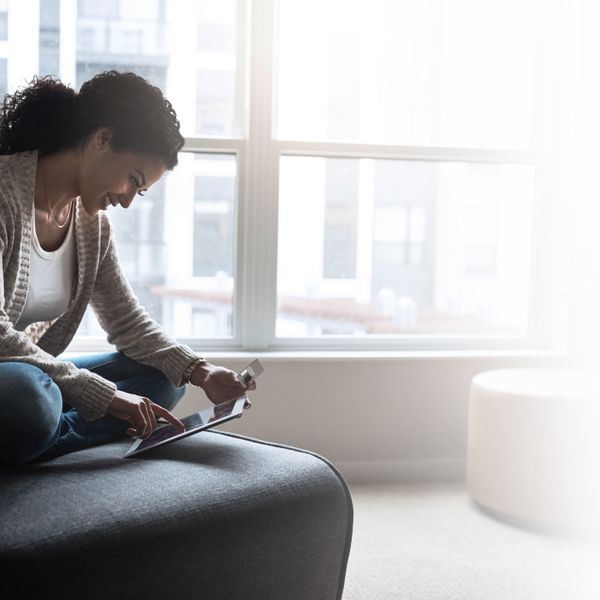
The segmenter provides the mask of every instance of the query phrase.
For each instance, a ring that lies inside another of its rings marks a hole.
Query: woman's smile
[[[104,196],[104,204],[102,210],[106,210],[107,209],[110,204],[114,207],[118,206],[120,203],[112,196],[108,193],[107,192]]]

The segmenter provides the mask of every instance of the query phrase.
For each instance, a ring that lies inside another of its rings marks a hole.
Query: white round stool
[[[473,500],[487,511],[510,520],[551,529],[600,530],[600,376],[576,371],[545,369],[505,369],[480,373],[472,379],[469,402],[467,470],[467,489]]]

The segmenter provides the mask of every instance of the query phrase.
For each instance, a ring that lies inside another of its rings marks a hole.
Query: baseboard
[[[388,483],[411,482],[438,482],[442,481],[465,482],[466,458],[441,458],[435,459],[397,460],[391,461],[363,461],[333,462],[348,483]]]

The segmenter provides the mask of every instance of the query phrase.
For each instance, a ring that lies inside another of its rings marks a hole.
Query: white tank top
[[[52,320],[60,316],[68,308],[71,297],[72,286],[76,268],[76,248],[74,232],[74,218],[72,214],[66,237],[63,243],[57,250],[50,252],[45,251],[40,245],[35,228],[35,215],[32,221],[32,243],[30,257],[30,270],[29,283],[25,306],[15,329],[23,330],[33,322]]]

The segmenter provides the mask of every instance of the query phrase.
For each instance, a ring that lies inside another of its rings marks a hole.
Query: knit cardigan
[[[14,329],[24,309],[29,282],[34,192],[38,152],[24,152],[0,157],[0,249],[3,277],[0,283],[0,362],[21,362],[36,366],[46,373],[60,389],[65,402],[80,412],[85,419],[92,421],[105,414],[116,390],[115,384],[86,369],[78,369],[72,363],[55,358],[65,350],[75,334],[89,303],[93,308],[109,342],[130,358],[158,369],[176,386],[181,385],[183,373],[197,356],[192,350],[168,336],[140,305],[122,272],[117,256],[115,241],[107,215],[103,211],[91,217],[77,198],[74,212],[77,255],[77,275],[74,282],[69,306],[64,313],[52,321],[31,324],[23,333]]]

